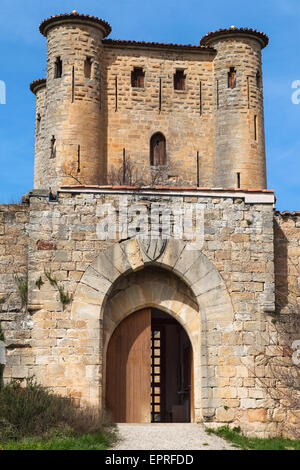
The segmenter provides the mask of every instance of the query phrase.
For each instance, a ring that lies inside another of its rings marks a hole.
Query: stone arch
[[[105,311],[103,321],[103,326],[105,323],[107,337],[103,337],[105,345],[112,335],[114,330],[127,316],[136,311],[148,307],[155,307],[169,314],[178,320],[189,335],[191,329],[189,325],[195,317],[199,318],[199,311],[198,304],[195,297],[189,287],[180,279],[170,271],[154,266],[149,269],[146,267],[138,272],[129,273],[127,276],[123,276],[116,281],[105,306]]]
[[[155,308],[172,316],[183,327],[189,338],[193,349],[194,355],[193,367],[194,369],[194,383],[193,390],[195,390],[193,408],[194,412],[199,415],[201,408],[201,385],[199,373],[201,366],[201,321],[197,301],[193,294],[187,285],[173,273],[159,267],[146,268],[136,273],[132,272],[116,281],[113,290],[106,303],[103,321],[103,332],[102,336],[103,358],[106,358],[107,349],[110,340],[115,330],[125,318],[136,312],[145,308]],[[104,360],[102,369],[103,375],[103,401],[105,398],[106,363]]]
[[[105,352],[109,339],[116,326],[127,316],[143,307],[157,307],[174,316],[187,331],[194,349],[195,359],[195,420],[202,420],[204,408],[212,409],[212,405],[207,398],[207,355],[206,332],[208,327],[221,325],[222,328],[232,328],[233,310],[231,299],[221,276],[211,261],[200,251],[192,249],[189,244],[181,240],[169,239],[161,251],[157,254],[157,244],[153,242],[153,250],[145,249],[144,243],[137,237],[113,245],[100,253],[84,274],[76,291],[71,311],[72,319],[86,322],[90,349],[92,349],[89,360],[98,372],[98,380],[90,378],[90,403],[102,406]],[[123,276],[141,270],[148,266],[152,266],[169,271],[184,283],[191,290],[193,299],[188,301],[186,297],[172,286],[152,285],[145,289],[138,288],[130,290],[116,298],[110,299],[116,281]]]

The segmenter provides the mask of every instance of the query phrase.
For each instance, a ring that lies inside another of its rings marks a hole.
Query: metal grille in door
[[[151,341],[152,345],[151,366],[151,422],[162,422],[162,369],[161,371],[162,363],[162,328],[156,328],[152,330],[152,336]]]

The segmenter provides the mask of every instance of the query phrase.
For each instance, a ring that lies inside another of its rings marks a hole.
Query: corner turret
[[[268,37],[264,34],[253,29],[232,27],[228,29],[222,29],[208,34],[201,39],[200,45],[214,47],[217,51],[214,61],[214,86],[215,90],[214,129],[214,186],[226,188],[245,188],[249,189],[258,188],[263,189],[267,188],[266,175],[265,148],[264,119],[262,79],[261,51],[268,43]]]
[[[47,83],[44,101],[45,105],[45,124],[42,141],[36,144],[36,161],[35,188],[49,188],[56,189],[65,184],[100,184],[105,182],[106,169],[105,150],[105,122],[103,110],[103,96],[105,89],[103,85],[103,50],[102,41],[111,31],[110,25],[105,21],[89,15],[80,15],[75,11],[70,14],[63,14],[51,17],[43,21],[40,26],[40,31],[47,39]]]

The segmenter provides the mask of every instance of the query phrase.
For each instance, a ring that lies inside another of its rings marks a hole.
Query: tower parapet
[[[252,29],[244,28],[239,29],[233,26],[228,29],[222,29],[208,34],[201,39],[200,45],[214,47],[217,51],[214,61],[214,76],[215,98],[214,123],[214,183],[215,187],[232,188],[243,187],[248,189],[255,188],[266,188],[265,140],[262,80],[261,51],[268,43],[268,37],[264,34]]]

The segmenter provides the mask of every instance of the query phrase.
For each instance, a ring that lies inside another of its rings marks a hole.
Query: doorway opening
[[[151,320],[151,334],[152,332],[151,344],[151,422],[190,422],[191,418],[191,405],[192,349],[190,341],[187,334],[181,325],[171,316],[156,309],[152,309]]]
[[[115,422],[149,422],[162,423],[191,422],[193,414],[193,361],[192,346],[188,336],[183,327],[169,314],[154,308],[147,308],[134,313],[125,318],[118,326],[114,332],[108,344],[106,366],[106,407],[110,412]]]

